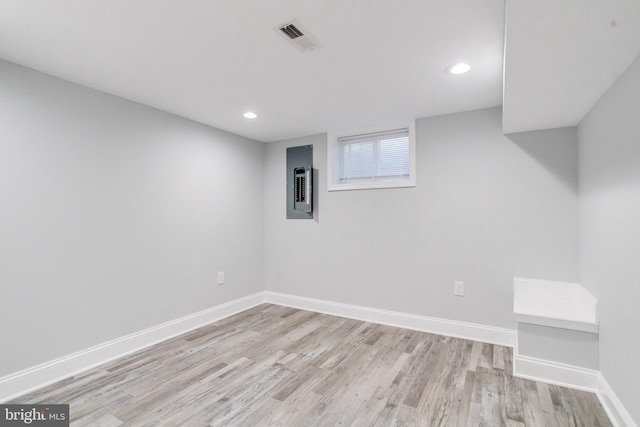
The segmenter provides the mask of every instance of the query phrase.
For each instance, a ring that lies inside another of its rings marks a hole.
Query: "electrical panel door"
[[[287,150],[287,219],[313,219],[313,145],[286,148]]]

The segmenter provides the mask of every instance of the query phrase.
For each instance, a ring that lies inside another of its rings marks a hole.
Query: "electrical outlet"
[[[220,285],[224,284],[225,280],[224,275],[224,271],[220,272],[218,272],[218,285]]]
[[[464,296],[464,282],[459,281],[455,281],[454,284],[454,295],[457,296]]]

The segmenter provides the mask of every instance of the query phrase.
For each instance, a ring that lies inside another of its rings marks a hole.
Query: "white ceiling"
[[[640,0],[507,0],[503,120],[503,129],[505,133],[573,126],[577,125],[599,99],[640,53]]]
[[[0,0],[0,58],[260,141],[267,141],[501,105],[503,96],[504,0],[273,0]],[[639,24],[635,26],[638,0],[509,0],[504,105],[505,131],[575,125],[595,101],[640,52]],[[272,29],[294,16],[323,44],[321,48],[303,55]],[[443,69],[459,61],[466,61],[474,68],[466,75],[450,76]],[[252,121],[241,116],[250,109],[260,116]],[[587,64],[585,72],[575,72],[575,63]]]

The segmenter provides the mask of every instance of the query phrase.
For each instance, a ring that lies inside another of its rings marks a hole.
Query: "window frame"
[[[397,188],[416,187],[416,153],[415,120],[410,120],[412,121],[367,127],[336,132],[327,132],[327,191],[333,191],[357,190],[372,189]],[[398,178],[387,178],[376,180],[369,180],[362,182],[348,182],[344,183],[340,182],[342,156],[340,138],[347,138],[362,135],[381,133],[401,129],[408,129],[409,155],[409,177],[404,179]]]

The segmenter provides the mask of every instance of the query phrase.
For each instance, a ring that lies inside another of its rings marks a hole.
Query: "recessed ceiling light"
[[[463,74],[469,71],[471,67],[468,64],[464,63],[459,63],[454,65],[447,68],[446,71],[447,73],[455,75]]]
[[[257,118],[257,115],[255,113],[251,112],[245,112],[243,116],[248,119],[253,119]]]

